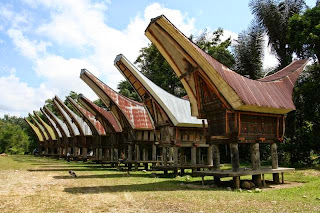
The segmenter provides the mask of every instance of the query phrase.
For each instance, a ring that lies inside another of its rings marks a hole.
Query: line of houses
[[[100,107],[81,94],[77,100],[67,97],[67,105],[57,96],[53,98],[55,110],[49,109],[46,105],[41,110],[41,116],[35,112],[26,121],[38,136],[40,153],[47,156],[66,157],[83,161],[90,160],[115,166],[120,163],[127,166],[129,170],[133,167],[138,168],[141,164],[147,169],[160,170],[166,172],[171,171],[184,173],[185,169],[191,169],[194,176],[213,176],[217,185],[222,177],[233,177],[233,187],[240,188],[240,176],[252,175],[252,181],[258,186],[264,185],[264,174],[272,173],[274,183],[280,183],[280,174],[287,172],[295,170],[291,168],[282,168],[278,166],[277,144],[283,141],[285,130],[285,117],[287,113],[295,109],[292,99],[292,93],[294,85],[308,60],[301,60],[295,61],[283,69],[274,74],[258,80],[252,80],[240,75],[229,69],[206,53],[191,41],[163,15],[152,20],[144,33],[158,49],[172,68],[182,83],[187,93],[187,97],[180,98],[170,94],[155,84],[145,76],[124,56],[120,54],[114,59],[114,65],[133,87],[142,101],[138,102],[130,99],[116,92],[86,69],[81,70],[80,78],[87,84],[104,103],[105,107]],[[269,144],[273,164],[268,167],[261,167],[259,144]],[[220,145],[226,145],[230,147],[230,160],[232,168],[228,170],[221,169],[220,162]],[[239,146],[249,146],[252,164],[251,168],[240,168]]]

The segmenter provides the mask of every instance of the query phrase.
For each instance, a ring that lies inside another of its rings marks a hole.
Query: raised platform
[[[195,169],[206,168],[210,168],[214,166],[204,165],[160,165],[158,166],[153,166],[152,169],[162,171],[174,170],[183,169]]]
[[[292,172],[296,170],[293,168],[286,168],[280,167],[276,169],[265,167],[266,168],[261,168],[257,170],[240,168],[242,169],[239,170],[241,171],[235,172],[231,170],[223,170],[211,171],[213,170],[205,171],[194,171],[193,174],[195,176],[201,176],[199,177],[206,176],[213,176],[222,178],[223,177],[236,177],[250,175],[269,174],[277,173]]]

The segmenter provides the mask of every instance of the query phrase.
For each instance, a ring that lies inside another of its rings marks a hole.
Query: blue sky
[[[117,54],[122,53],[131,61],[135,60],[140,49],[150,43],[144,35],[144,31],[148,24],[150,19],[164,13],[176,26],[186,34],[197,34],[204,29],[214,30],[221,26],[225,31],[226,37],[236,38],[238,33],[246,29],[253,17],[248,7],[248,0],[227,0],[223,1],[213,0],[194,1],[170,0],[153,1],[147,0],[132,1],[116,0],[0,0],[0,117],[8,113],[12,115],[26,116],[28,112],[39,109],[47,98],[51,98],[56,94],[62,98],[72,90],[85,95],[92,99],[96,98],[92,91],[79,78],[80,68],[87,68],[111,87],[116,88],[117,83],[123,78],[113,65],[113,60]],[[265,67],[274,65],[277,61],[268,51],[266,46]],[[314,6],[316,0],[306,0],[308,6]]]

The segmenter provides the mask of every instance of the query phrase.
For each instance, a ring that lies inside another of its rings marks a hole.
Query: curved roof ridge
[[[31,118],[34,123],[35,126],[38,127],[38,128],[40,132],[43,136],[44,140],[49,140],[51,139],[47,133],[46,132],[44,128],[37,120],[38,119],[35,119],[29,112],[29,117]]]
[[[150,129],[148,130],[154,129],[153,121],[151,117],[144,104],[132,100],[126,97],[121,95],[108,86],[95,76],[91,73],[85,69],[82,69],[81,72],[80,77],[90,86],[83,78],[82,76],[85,76],[90,79],[90,81],[94,84],[108,97],[127,119],[133,129]]]
[[[95,129],[90,131],[92,132],[94,131],[99,135],[105,135],[106,133],[103,127],[99,121],[95,119],[94,115],[90,112],[81,106],[77,103],[69,96],[67,99],[71,104],[78,112],[82,114],[83,117],[87,120],[89,127]]]
[[[37,127],[28,120],[26,119],[28,118],[24,118],[24,119],[34,132],[38,138],[39,141],[42,142],[44,141],[42,134],[40,132],[39,128]]]
[[[63,132],[63,133],[61,132],[61,134],[65,133],[63,134],[67,137],[70,137],[71,135],[69,131],[68,126],[59,118],[52,112],[51,112],[47,106],[45,106],[43,107],[45,111],[47,111],[49,116],[51,115],[53,118],[61,128],[61,129]]]
[[[52,129],[50,125],[45,122],[34,110],[33,112],[35,116],[38,120],[43,126],[48,135],[52,140],[56,140],[57,139],[53,129]]]
[[[173,67],[179,77],[188,72],[182,69],[184,65],[179,61],[184,58],[192,65],[196,67],[202,76],[210,81],[207,81],[215,87],[235,110],[259,112],[267,113],[284,114],[295,109],[292,97],[292,89],[296,80],[307,62],[304,60],[300,60],[293,63],[293,65],[278,74],[284,76],[285,73],[289,75],[281,81],[266,82],[262,81],[249,79],[238,74],[225,66],[204,51],[191,41],[163,15],[152,20],[146,30],[147,37],[152,41]],[[190,98],[190,102],[196,102],[196,97],[192,93],[190,84],[185,79],[181,79],[187,91],[191,94]],[[192,104],[193,109],[192,112],[198,111],[197,105]],[[177,66],[176,62],[179,62]],[[266,79],[272,79],[271,77]]]
[[[191,116],[190,101],[173,95],[160,87],[154,83],[139,71],[124,55],[120,54],[115,58],[115,65],[125,78],[127,78],[121,69],[117,66],[116,62],[117,62],[123,59],[125,61],[122,61],[127,68],[137,79],[143,86],[149,88],[145,88],[153,97],[166,112],[169,117],[175,126],[184,126],[189,125],[187,126],[193,125],[192,126],[196,125],[202,128],[202,120],[195,117]]]
[[[122,129],[120,125],[117,121],[117,120],[111,112],[105,110],[101,107],[98,106],[91,101],[89,99],[82,95],[79,95],[79,99],[85,102],[88,107],[89,107],[100,114],[101,116],[107,120],[108,120],[109,124],[112,126],[114,131],[117,132],[122,132]]]
[[[58,138],[62,137],[62,135],[59,129],[56,124],[51,118],[45,111],[43,108],[40,108],[40,110],[47,119],[51,125],[53,130],[55,131],[56,135],[57,139]]]
[[[64,103],[58,96],[55,96],[55,98],[58,102],[64,111],[68,116],[71,120],[74,125],[75,123],[75,127],[76,125],[78,132],[79,130],[79,135],[92,135],[92,132],[90,128],[86,122],[69,108]]]
[[[302,67],[301,65],[307,64],[309,60],[307,59],[303,59],[301,60],[295,60],[293,61],[288,65],[282,69],[278,71],[277,72],[259,79],[256,80],[264,82],[269,82],[274,81],[281,80],[296,72],[301,72],[302,70],[303,69],[298,69]]]

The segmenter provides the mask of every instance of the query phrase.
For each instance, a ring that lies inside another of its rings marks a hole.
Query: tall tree
[[[222,42],[221,38],[223,35],[223,28],[219,28],[210,35],[207,30],[203,30],[205,31],[198,37],[192,40],[204,51],[210,55],[221,63],[230,68],[233,68],[235,61],[234,57],[228,48],[231,46],[231,37],[223,41]],[[192,38],[194,36],[191,36],[191,40]]]
[[[317,159],[312,156],[320,156],[320,144],[319,140],[320,134],[320,93],[314,91],[320,91],[320,64],[314,64],[307,67],[303,74],[299,79],[295,88],[293,96],[296,109],[295,111],[289,113],[287,118],[286,137],[286,144],[284,145],[284,149],[289,155],[291,164],[301,164],[310,165]]]
[[[153,44],[149,44],[148,47],[145,47],[140,50],[140,54],[135,62],[138,66],[143,74],[156,84],[168,92],[177,96],[182,96],[186,94],[184,89],[180,81],[170,66],[158,50]],[[127,86],[129,83],[123,83],[118,85],[118,89],[122,90],[121,89],[122,86]]]
[[[0,153],[5,152],[5,153],[14,154],[22,154],[27,151],[30,143],[29,138],[26,132],[27,128],[27,126],[24,130],[21,126],[26,126],[24,122],[22,118],[15,117],[15,116],[11,117],[8,115],[4,115],[4,119],[0,119]]]
[[[312,57],[318,60],[319,63],[320,57],[320,6],[318,1],[318,5],[311,9],[307,9],[304,14],[301,15],[297,14],[293,15],[289,20],[288,38],[289,38],[291,48],[294,50],[298,57],[304,58],[307,57]]]
[[[127,80],[122,80],[124,81],[120,81],[117,87],[117,88],[119,91],[119,93],[131,99],[139,102],[141,101],[138,95],[135,91],[133,87],[131,85]]]
[[[293,50],[289,47],[288,32],[288,24],[289,18],[296,14],[301,12],[305,6],[304,0],[285,0],[281,1],[273,0],[253,0],[248,4],[252,12],[259,24],[266,32],[269,38],[269,44],[274,52],[275,52],[280,63],[278,69],[280,69],[288,65],[292,60],[292,56]]]
[[[149,46],[141,49],[140,54],[135,62],[141,70],[141,72],[145,75],[152,81],[159,86],[170,93],[180,97],[184,96],[186,93],[180,81],[170,66],[161,54],[153,44],[149,44]],[[223,36],[223,30],[220,28],[211,34],[206,30],[199,36],[195,37],[191,35],[189,39],[191,40],[207,53],[212,56],[220,62],[230,68],[234,66],[235,61],[233,56],[229,49],[231,42],[231,38],[222,41],[221,37]],[[133,94],[134,90],[128,88],[129,83],[125,83],[121,82],[118,86],[119,91],[124,91],[123,94],[135,97]]]
[[[262,73],[264,44],[264,32],[259,25],[257,25],[254,21],[249,28],[249,29],[240,33],[238,39],[233,47],[236,62],[235,69],[238,73],[242,75],[247,76],[251,79],[257,79],[262,77]]]

